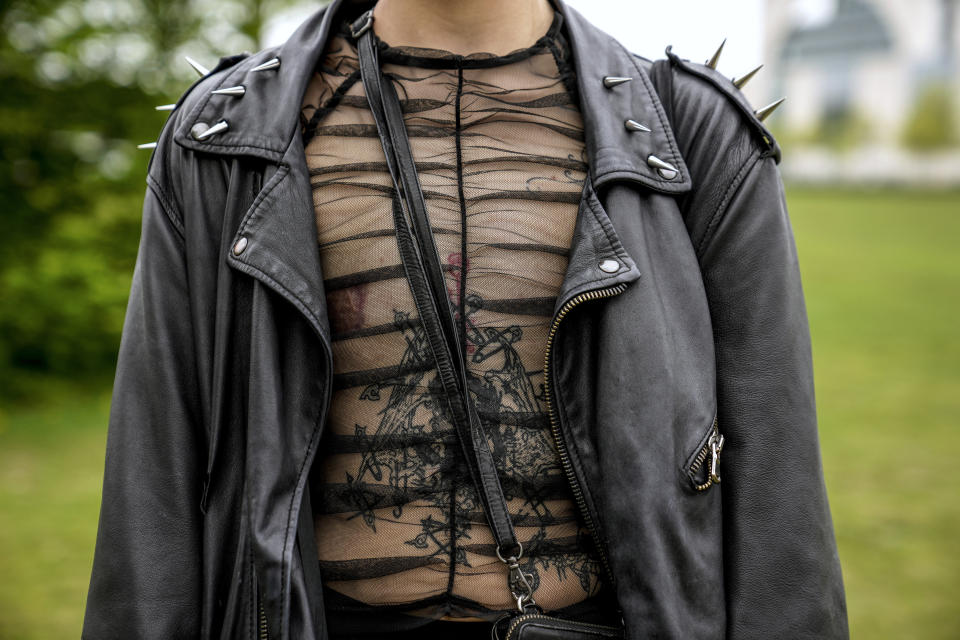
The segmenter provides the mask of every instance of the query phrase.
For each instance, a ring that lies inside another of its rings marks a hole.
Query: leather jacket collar
[[[299,132],[299,104],[333,25],[343,17],[353,17],[374,4],[367,0],[337,0],[314,14],[280,47],[249,56],[225,58],[188,93],[203,92],[181,116],[172,137],[180,146],[210,154],[256,157],[278,165],[275,173],[266,180],[261,193],[239,225],[231,244],[243,243],[243,252],[227,252],[227,264],[262,279],[302,310],[323,342],[329,343],[329,327],[315,243],[315,224],[302,142]],[[572,297],[591,288],[607,287],[636,280],[641,275],[634,258],[624,248],[599,199],[601,187],[615,181],[673,194],[691,190],[690,177],[659,99],[645,70],[627,50],[560,0],[552,0],[563,14],[575,63],[589,169],[570,249],[569,266],[556,302],[556,310]],[[676,167],[676,175],[666,180],[647,159],[652,155]],[[220,122],[228,123],[225,131],[199,139],[194,135]],[[215,94],[216,89],[244,86],[243,96]],[[622,266],[610,274],[597,267],[606,260],[616,260]],[[628,118],[645,125],[650,131],[629,131],[624,124]],[[603,81],[606,76],[633,78],[608,89]],[[263,71],[255,68],[276,58],[280,65]]]
[[[592,181],[595,189],[612,180],[635,182],[660,192],[677,194],[690,190],[690,176],[660,102],[648,76],[635,57],[605,33],[595,27],[561,0],[552,0],[564,18],[573,52]],[[209,93],[186,116],[175,134],[175,141],[186,148],[209,153],[253,156],[279,162],[299,129],[299,110],[288,105],[299,105],[335,20],[346,14],[355,15],[373,5],[369,0],[336,0],[307,19],[283,45],[246,57],[237,64],[235,58],[222,60],[216,70],[236,62],[215,89],[243,86],[246,92],[240,98]],[[667,180],[648,159],[653,156],[677,168],[677,175]],[[226,122],[229,129],[198,141],[193,134],[220,122]],[[627,77],[633,80],[608,88],[603,82],[604,77]],[[260,72],[253,69],[277,57],[280,66]],[[626,120],[636,121],[651,131],[631,131],[626,128]]]

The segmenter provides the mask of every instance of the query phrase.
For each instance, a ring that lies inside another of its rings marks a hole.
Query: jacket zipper
[[[719,457],[725,438],[719,434],[717,417],[715,415],[710,436],[707,441],[699,451],[689,469],[690,475],[694,483],[694,488],[698,491],[703,491],[715,484],[720,484],[720,479],[718,471]],[[710,467],[707,472],[705,481],[699,482],[696,478],[709,454],[711,460]]]
[[[262,600],[261,600],[258,594],[257,600],[258,602],[258,640],[268,640],[268,632],[266,616]]]
[[[552,324],[547,338],[544,365],[545,382],[544,395],[547,406],[553,439],[558,450],[562,466],[578,507],[596,544],[603,568],[610,585],[614,584],[613,572],[605,548],[604,539],[600,534],[599,527],[590,514],[583,496],[583,492],[572,466],[562,432],[559,419],[556,415],[550,398],[552,350],[554,338],[560,323],[570,310],[582,302],[615,296],[626,290],[628,283],[622,283],[611,287],[592,290],[576,295],[565,303],[558,312]]]

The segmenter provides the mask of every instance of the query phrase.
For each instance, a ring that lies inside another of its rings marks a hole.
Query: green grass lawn
[[[0,640],[18,640],[79,638],[98,515],[109,404],[109,388],[70,387],[48,382],[50,392],[42,404],[0,412],[0,577]]]
[[[960,236],[960,193],[860,192],[789,190],[788,194],[799,250],[812,331],[822,446],[827,480],[844,571],[853,639],[960,639],[960,555],[954,541],[960,533],[960,474],[956,465],[960,448],[960,342],[956,334],[960,305],[960,258],[954,245]],[[78,638],[95,534],[110,392],[52,387],[42,404],[0,411],[0,607],[0,639]]]
[[[811,326],[821,439],[827,481],[847,590],[853,638],[914,638],[927,640],[960,638],[960,556],[955,543],[960,531],[960,473],[957,468],[960,434],[960,343],[957,332],[960,313],[960,193],[942,194],[900,192],[846,193],[788,190]]]

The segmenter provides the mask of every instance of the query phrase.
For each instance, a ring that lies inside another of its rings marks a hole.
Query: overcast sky
[[[723,39],[728,39],[719,69],[729,76],[741,75],[762,62],[762,25],[764,0],[570,0],[565,3],[575,8],[589,20],[618,39],[631,51],[653,59],[662,57],[666,46],[672,44],[674,52],[682,57],[700,62],[709,58]],[[266,45],[280,44],[310,12],[316,9],[315,5],[293,10],[267,27]],[[774,0],[780,2],[788,2],[798,18],[815,20],[829,10],[836,0]]]
[[[728,39],[719,69],[730,75],[741,75],[761,62],[762,0],[680,0],[671,2],[646,0],[566,0],[567,4],[575,8],[592,22],[619,40],[631,51],[652,59],[663,57],[666,45],[673,45],[673,51],[682,57],[697,61],[708,59],[723,39]]]

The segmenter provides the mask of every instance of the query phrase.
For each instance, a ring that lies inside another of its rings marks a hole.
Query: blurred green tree
[[[921,151],[927,151],[948,148],[956,145],[958,141],[956,111],[950,86],[944,82],[929,83],[918,95],[905,125],[902,138],[905,147]]]
[[[185,52],[211,66],[219,56],[260,49],[269,17],[299,2],[295,0],[10,0],[0,3],[0,162],[0,198],[5,235],[0,250],[0,399],[27,396],[37,379],[50,375],[78,377],[109,373],[113,368],[136,253],[148,152],[135,150],[136,143],[154,140],[166,114],[154,111],[154,105],[174,102],[196,76],[182,58]]]

